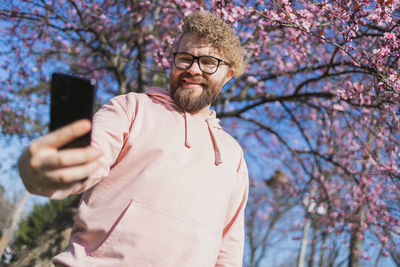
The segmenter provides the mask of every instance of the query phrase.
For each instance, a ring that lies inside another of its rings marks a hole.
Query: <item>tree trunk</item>
[[[363,234],[364,230],[362,229],[362,225],[365,219],[366,211],[365,207],[360,207],[358,213],[357,211],[356,217],[359,220],[354,224],[356,224],[354,232],[352,234],[350,242],[349,251],[350,252],[349,257],[349,262],[348,267],[360,267],[361,265],[361,257],[363,241],[361,237]]]
[[[313,231],[313,238],[312,238],[310,254],[309,254],[307,266],[309,267],[313,267],[315,265],[313,264],[314,258],[316,247],[316,241],[317,231],[318,231],[316,226],[314,222],[312,223]]]
[[[144,40],[142,36],[141,35],[138,39],[137,48],[138,46],[138,54],[137,77],[137,84],[138,92],[144,92],[146,88],[145,87],[146,66],[146,59],[144,51]]]
[[[324,258],[325,260],[324,254],[325,256],[324,249],[326,243],[327,237],[328,235],[326,231],[323,231],[322,234],[322,241],[320,253],[319,266],[320,267],[324,267],[325,265]]]
[[[15,211],[14,212],[12,220],[10,225],[5,233],[2,237],[0,241],[0,254],[2,254],[4,250],[7,246],[12,236],[13,231],[20,218],[25,206],[25,204],[29,196],[29,195],[28,191],[25,191],[25,192]]]
[[[302,240],[300,253],[298,262],[297,267],[304,267],[304,265],[306,254],[307,245],[309,229],[310,227],[311,221],[310,217],[309,219],[307,214],[306,216],[306,219],[303,231],[303,236]]]

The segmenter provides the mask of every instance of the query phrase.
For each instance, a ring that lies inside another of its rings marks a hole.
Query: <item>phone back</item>
[[[58,73],[53,73],[51,81],[51,93],[50,116],[50,131],[52,131],[80,119],[84,118],[92,120],[95,97],[95,80],[92,80],[74,76]],[[90,145],[91,139],[91,133],[89,133],[73,141],[62,148],[84,147]]]

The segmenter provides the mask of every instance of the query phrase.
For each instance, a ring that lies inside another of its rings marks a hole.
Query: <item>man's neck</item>
[[[209,117],[210,115],[210,105],[207,106],[202,109],[192,113],[190,113],[192,116],[202,118],[200,119],[205,119]]]

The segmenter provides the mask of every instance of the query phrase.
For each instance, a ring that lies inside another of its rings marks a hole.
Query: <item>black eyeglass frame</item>
[[[194,62],[196,60],[200,70],[205,73],[208,74],[212,74],[216,73],[219,67],[221,62],[229,66],[231,66],[231,64],[230,63],[226,61],[213,56],[206,55],[202,56],[195,56],[189,53],[185,52],[177,52],[173,53],[173,58],[174,66],[178,69],[182,70],[186,70],[190,69]],[[214,59],[218,62],[214,71],[213,72],[209,72],[205,71],[201,68],[200,59],[206,57],[210,57]],[[182,68],[178,67],[175,61],[176,55],[178,54],[184,54],[188,55],[192,57],[192,61],[191,64],[189,64],[187,68]]]

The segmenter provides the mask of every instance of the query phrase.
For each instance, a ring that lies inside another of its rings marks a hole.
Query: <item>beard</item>
[[[177,77],[171,77],[170,87],[171,97],[177,105],[189,113],[194,113],[206,107],[215,101],[222,87],[222,82],[212,84],[210,81],[202,77],[196,77],[184,72]],[[200,95],[196,96],[193,95],[193,89],[182,89],[183,78],[186,77],[198,81],[202,83],[203,89]]]

